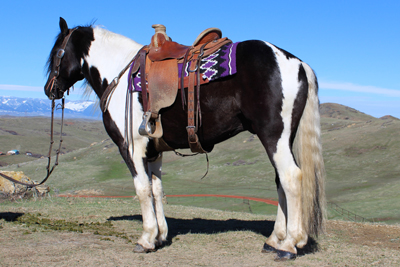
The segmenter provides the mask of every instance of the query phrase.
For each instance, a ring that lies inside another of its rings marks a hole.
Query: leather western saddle
[[[192,46],[185,46],[172,41],[166,34],[166,27],[160,24],[152,25],[156,32],[151,39],[150,45],[143,47],[139,52],[132,68],[132,73],[136,73],[140,68],[143,106],[144,113],[143,120],[138,131],[141,135],[150,137],[156,139],[161,139],[163,134],[161,119],[160,109],[168,107],[174,103],[180,87],[182,102],[184,107],[186,103],[185,91],[184,88],[188,88],[188,124],[187,128],[189,144],[192,152],[201,153],[206,153],[200,143],[196,132],[201,125],[200,92],[200,85],[209,82],[200,77],[200,67],[201,59],[214,53],[224,45],[232,42],[227,38],[221,38],[222,32],[217,28],[209,28],[202,32],[196,39]],[[183,64],[181,78],[179,78],[178,67],[178,63]],[[195,104],[195,90],[196,94],[197,104]],[[186,78],[185,73],[190,73]]]

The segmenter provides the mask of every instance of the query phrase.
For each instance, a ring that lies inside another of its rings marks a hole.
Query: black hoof
[[[263,248],[261,252],[264,253],[275,253],[276,251],[276,249],[275,248],[271,246],[266,243],[265,242]]]
[[[276,251],[277,255],[274,260],[276,261],[280,261],[295,260],[297,256],[298,255],[287,251],[277,250]]]
[[[142,245],[138,244],[136,244],[135,248],[133,250],[134,253],[146,253],[153,252],[156,250],[154,249],[145,249]]]

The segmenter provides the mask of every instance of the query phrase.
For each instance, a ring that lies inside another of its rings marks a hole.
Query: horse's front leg
[[[137,195],[140,203],[142,214],[143,228],[143,232],[137,243],[137,245],[133,251],[139,253],[147,252],[155,250],[155,242],[158,235],[158,228],[154,205],[154,199],[152,189],[152,180],[148,175],[144,164],[145,160],[145,153],[147,144],[141,144],[141,142],[134,141],[134,147],[133,160],[135,168],[137,174],[134,177],[134,184]]]
[[[156,246],[162,246],[166,243],[167,239],[168,232],[168,228],[163,209],[163,198],[164,194],[162,184],[161,177],[162,157],[161,153],[158,158],[154,161],[148,162],[148,175],[152,180],[152,189],[154,200],[154,204],[157,221],[158,227],[158,233]]]

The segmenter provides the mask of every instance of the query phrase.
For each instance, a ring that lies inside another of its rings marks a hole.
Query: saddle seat
[[[151,42],[149,46],[149,51],[148,56],[151,61],[160,61],[168,59],[182,59],[190,48],[198,46],[221,38],[222,34],[221,30],[217,28],[210,28],[205,30],[197,37],[192,46],[181,45],[181,44],[174,42],[171,38],[167,36],[166,31],[166,27],[160,24],[156,24],[151,26],[155,29],[155,35],[151,38]]]

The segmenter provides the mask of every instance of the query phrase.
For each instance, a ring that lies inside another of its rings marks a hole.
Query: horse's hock
[[[0,192],[2,192],[8,194],[16,194],[24,192],[28,190],[32,190],[31,188],[27,189],[27,187],[23,185],[17,184],[0,177]],[[21,171],[0,171],[3,174],[13,178],[18,181],[26,183],[33,184],[34,182],[27,176]],[[43,184],[44,185],[38,186],[35,188],[40,195],[43,195],[49,192],[50,190],[48,186]]]

